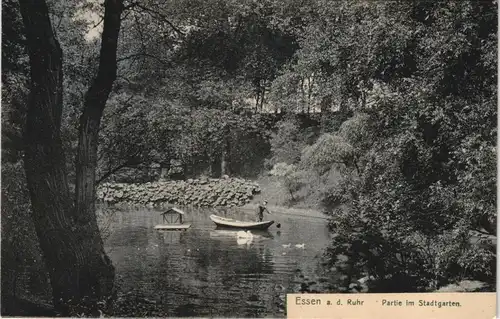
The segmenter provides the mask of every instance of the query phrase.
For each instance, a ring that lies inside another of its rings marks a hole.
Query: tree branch
[[[100,15],[100,20],[95,23],[90,29],[91,30],[97,28],[102,22],[103,24],[104,19],[104,15],[102,15],[101,17]]]
[[[98,179],[95,183],[96,186],[101,182],[111,175],[115,173],[119,170],[129,165],[137,165],[143,162],[139,159],[137,157],[140,153],[140,149],[133,154],[123,163],[105,173],[102,177]]]
[[[358,176],[361,176],[360,170],[357,163],[356,158],[355,160],[354,158],[353,163],[356,169]]]
[[[134,53],[136,54],[131,54],[118,59],[117,60],[118,63],[121,62],[134,58],[139,57],[148,57],[153,59],[162,64],[166,66],[169,66],[169,64],[165,61],[154,55],[146,53]]]
[[[124,6],[123,8],[123,12],[124,11],[131,9],[135,7],[140,3],[138,2],[133,2],[129,3],[130,4]]]
[[[496,233],[491,230],[486,229],[482,230],[477,228],[474,228],[470,230],[473,231],[474,231],[478,233],[478,234],[490,236],[495,236],[496,238]]]
[[[128,105],[129,102],[135,97],[134,95],[130,95],[130,97],[129,97],[124,101],[120,102],[124,105]],[[135,155],[134,153],[134,156],[139,154],[138,153],[137,151]],[[130,81],[129,82],[130,84]]]
[[[128,11],[123,11],[125,12],[122,17],[121,19],[122,21],[126,20],[128,16],[129,16],[132,11],[130,10],[126,10]]]
[[[128,160],[123,163],[110,170],[97,180],[95,184],[96,186],[102,182],[104,180],[118,171],[123,168],[129,165],[135,164],[139,164],[141,162],[139,161],[135,162],[131,160]]]
[[[165,22],[176,32],[180,35],[183,36],[185,35],[184,32],[183,32],[172,23],[166,16],[159,12],[155,11],[152,9],[144,6],[136,2],[135,7],[142,9],[145,12],[149,13],[152,16],[156,15],[157,17],[161,18],[161,20]]]
[[[64,13],[66,12],[66,8],[64,8],[62,12],[60,18],[59,16],[59,21],[58,21],[56,29],[59,29],[64,18]]]
[[[487,231],[475,228],[471,229],[471,231],[474,231],[478,233],[479,234],[486,235],[490,236],[488,235],[495,235],[493,234],[492,234]]]
[[[134,83],[126,77],[125,76],[117,75],[117,79],[121,79],[128,83],[130,85]]]
[[[146,47],[143,33],[141,28],[142,26],[138,19],[136,15],[134,15],[134,19],[136,23],[135,25],[136,29],[139,34],[140,38],[140,42],[142,50],[142,52],[147,52],[147,48]],[[143,61],[142,59],[139,69],[142,69],[145,63],[144,59]]]

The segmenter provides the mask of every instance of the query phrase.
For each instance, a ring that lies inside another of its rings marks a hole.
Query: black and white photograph
[[[1,317],[287,318],[287,297],[291,294],[332,294],[496,292],[497,234],[497,128],[498,0],[429,1],[420,0],[2,0],[1,181]]]

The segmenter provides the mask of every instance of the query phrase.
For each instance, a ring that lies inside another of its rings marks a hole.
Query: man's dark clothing
[[[264,215],[264,211],[267,211],[267,208],[265,206],[261,205],[258,206],[257,214],[260,222],[263,220]]]

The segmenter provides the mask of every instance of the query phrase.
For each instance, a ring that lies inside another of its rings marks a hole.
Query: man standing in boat
[[[262,222],[264,215],[264,211],[267,211],[268,214],[271,214],[267,208],[266,205],[267,205],[267,201],[263,201],[263,203],[258,205],[257,212],[258,218],[260,223],[261,222]]]

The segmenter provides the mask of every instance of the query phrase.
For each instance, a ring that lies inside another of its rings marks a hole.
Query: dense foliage
[[[350,1],[300,0],[291,1],[175,0],[163,5],[148,0],[128,3],[124,13],[118,51],[118,75],[101,123],[98,165],[98,180],[149,181],[153,179],[232,175],[255,177],[266,171],[282,180],[293,202],[312,197],[321,199],[321,206],[330,213],[333,242],[326,256],[332,266],[339,255],[348,255],[358,272],[367,272],[385,284],[379,289],[392,292],[396,287],[384,285],[397,280],[407,282],[406,290],[435,288],[465,278],[492,281],[496,256],[489,244],[471,245],[477,234],[496,235],[496,216],[497,54],[497,11],[495,1]],[[25,217],[30,206],[22,170],[22,136],[27,100],[28,63],[19,9],[16,1],[3,1],[2,38],[2,166],[2,267],[40,258],[34,243],[24,240],[34,234]],[[101,29],[102,6],[51,0],[50,11],[64,54],[64,102],[62,132],[70,179],[73,184],[78,120],[83,107],[84,93],[97,69],[99,40],[94,34]],[[89,11],[98,17],[93,21],[87,21]]]
[[[491,245],[471,245],[478,233],[496,235],[496,101],[496,7],[493,3],[461,1],[444,3],[412,2],[341,3],[337,6],[320,6],[320,18],[307,27],[299,53],[299,58],[315,60],[317,76],[333,79],[338,90],[333,93],[341,105],[354,111],[354,115],[343,123],[337,130],[326,132],[312,145],[304,147],[298,168],[318,174],[318,187],[327,186],[323,194],[323,204],[332,211],[331,226],[336,236],[328,254],[333,265],[338,254],[348,255],[357,266],[385,283],[404,283],[380,288],[385,291],[436,288],[456,280],[473,278],[493,282],[495,275],[495,251]],[[340,178],[329,182],[327,176],[333,171],[340,172]]]

